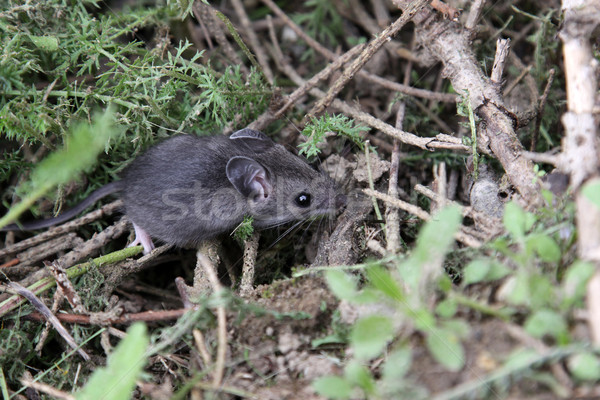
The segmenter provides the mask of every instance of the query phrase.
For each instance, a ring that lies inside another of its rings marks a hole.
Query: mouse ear
[[[267,135],[262,132],[246,128],[239,130],[230,135],[229,139],[255,139],[267,141],[272,143],[272,141]]]
[[[258,201],[263,200],[271,194],[272,188],[266,170],[259,163],[252,159],[240,156],[231,158],[228,162],[226,168],[226,174],[229,180],[238,191],[246,197]]]

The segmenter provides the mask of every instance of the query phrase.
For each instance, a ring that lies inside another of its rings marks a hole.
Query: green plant
[[[312,118],[301,133],[308,139],[299,145],[300,150],[299,153],[304,155],[308,158],[314,157],[320,152],[319,145],[324,142],[328,133],[334,133],[340,136],[348,138],[362,149],[364,148],[364,143],[360,132],[369,131],[367,127],[360,125],[354,125],[354,122],[346,116],[340,114],[334,115],[325,114],[317,118]]]

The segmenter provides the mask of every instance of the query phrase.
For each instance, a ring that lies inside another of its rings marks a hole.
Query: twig
[[[196,346],[203,360],[205,368],[208,369],[212,368],[212,360],[204,339],[204,336],[200,330],[194,329],[192,332]]]
[[[491,81],[500,87],[502,82],[502,77],[507,57],[510,50],[510,39],[504,39],[498,38],[496,46],[496,52],[492,69],[491,76]]]
[[[443,62],[445,75],[449,78],[455,90],[460,93],[468,91],[469,100],[473,108],[485,122],[486,128],[482,133],[486,132],[490,148],[502,165],[511,183],[515,186],[526,203],[531,207],[543,204],[543,199],[540,193],[539,183],[536,181],[532,163],[521,155],[523,149],[515,132],[513,119],[510,113],[506,113],[506,108],[497,87],[484,75],[472,51],[471,41],[469,39],[469,32],[448,21],[430,20],[426,23],[416,25],[416,37],[432,57]]]
[[[505,96],[509,94],[520,82],[525,76],[529,74],[533,67],[533,65],[529,65],[525,68],[521,72],[514,81],[507,85],[504,91]]]
[[[216,388],[221,385],[224,373],[227,346],[226,315],[224,305],[217,306],[218,338],[217,356],[215,364],[215,371],[213,377],[213,386]],[[215,268],[208,258],[202,252],[198,251],[196,255],[197,257],[197,268],[201,267],[205,270],[205,275],[208,279],[213,289],[214,294],[218,296],[222,294],[223,288],[219,280]]]
[[[214,14],[215,9],[211,6],[200,1],[194,3],[192,10],[196,19],[201,20],[207,25],[208,29],[213,35],[225,54],[234,65],[239,65],[242,73],[246,77],[249,73],[248,68],[243,64],[241,59],[237,54],[227,39],[223,30],[217,22],[217,18]]]
[[[385,201],[387,205],[401,209],[410,213],[426,221],[431,220],[431,215],[424,210],[416,206],[398,199],[396,199],[383,193],[378,192],[370,189],[363,189],[363,192],[368,195],[379,199]],[[455,233],[455,238],[470,247],[476,248],[481,247],[482,243],[478,240],[469,235],[468,235],[461,231]]]
[[[386,247],[388,252],[395,254],[400,251],[400,219],[398,210],[390,207],[386,207],[385,217],[386,221]],[[398,178],[400,159],[400,143],[396,138],[394,141],[389,174],[388,195],[394,198],[398,198]],[[396,118],[395,127],[401,129],[402,127],[406,106],[404,102],[400,102],[396,114]]]
[[[82,350],[69,333],[62,325],[58,319],[44,303],[40,300],[37,297],[33,292],[15,282],[9,282],[8,287],[14,290],[19,295],[26,299],[43,315],[45,319],[52,323],[57,332],[60,334],[70,347],[76,350],[81,357],[86,361],[90,361],[90,357]]]
[[[418,147],[425,150],[442,149],[448,149],[465,152],[469,151],[469,147],[462,144],[459,139],[453,137],[447,142],[439,135],[434,138],[423,138],[396,128],[367,113],[363,112],[348,104],[338,99],[334,99],[332,105],[335,108],[359,121],[379,130],[388,135],[399,140],[404,143]],[[281,62],[281,69],[299,86],[305,85],[306,81],[301,77],[297,73],[290,65],[285,62],[283,54],[275,37],[274,32],[271,32],[271,38],[276,56]],[[326,93],[316,88],[310,90],[311,94],[318,97],[324,97]]]
[[[548,71],[548,79],[543,93],[540,99],[538,109],[535,122],[535,126],[530,146],[530,151],[534,152],[536,147],[539,136],[542,118],[543,118],[545,106],[554,78],[555,72],[554,67]]]
[[[77,314],[61,313],[56,315],[57,319],[62,322],[83,325],[95,325],[118,324],[128,324],[139,321],[148,322],[164,321],[178,319],[191,309],[187,308],[181,308],[183,309],[151,311],[147,311],[138,313],[125,314],[117,317],[104,319],[101,324],[93,316],[81,314]],[[34,320],[38,321],[44,318],[42,314],[33,312],[24,317],[26,319]]]
[[[240,287],[240,297],[248,297],[253,291],[254,278],[255,272],[255,266],[259,241],[260,233],[254,232],[250,238],[244,242],[243,266]]]
[[[52,228],[31,238],[19,242],[0,250],[0,257],[16,253],[47,240],[61,235],[74,230],[81,226],[89,223],[108,215],[110,215],[121,208],[123,204],[121,200],[117,200],[104,206],[81,217],[61,225]]]
[[[485,4],[485,0],[476,0],[471,3],[471,5],[465,26],[467,30],[473,31],[475,28],[482,12],[484,4]]]
[[[373,40],[368,44],[363,52],[359,56],[344,72],[334,83],[327,93],[313,108],[308,114],[312,116],[318,116],[328,107],[343,88],[375,53],[389,40],[397,34],[400,30],[407,23],[422,9],[429,3],[425,0],[416,0],[409,5],[403,12],[400,18],[386,28]]]
[[[262,68],[262,70],[269,83],[273,84],[273,73],[269,65],[268,59],[264,50],[254,30],[245,10],[241,0],[232,0],[233,7],[240,21],[246,35],[251,45]]]
[[[524,151],[523,156],[537,163],[545,163],[550,164],[556,166],[561,166],[562,159],[560,155],[555,153],[539,153]]]
[[[25,378],[23,378],[19,381],[25,386],[46,394],[56,399],[69,400],[74,400],[77,398],[67,392],[62,391],[55,388],[50,385],[41,382],[37,382],[33,380]]]
[[[369,73],[363,70],[359,70],[358,75],[372,82],[407,95],[445,102],[455,102],[460,101],[459,97],[453,94],[443,93],[437,93],[404,85],[398,83]],[[260,0],[266,5],[288,26],[303,40],[312,48],[323,56],[331,61],[335,61],[338,57],[336,54],[323,46],[308,35],[296,24],[271,0]]]
[[[89,262],[79,264],[67,269],[67,275],[71,278],[85,274],[93,265],[99,267],[122,260],[129,257],[139,254],[142,250],[141,246],[127,248],[94,259]],[[26,288],[36,294],[42,293],[55,285],[55,280],[50,277],[36,277],[37,281]],[[18,307],[26,301],[18,296],[13,296],[1,302],[0,303],[0,318]],[[22,286],[27,279],[20,282]],[[45,270],[41,272],[47,273]]]

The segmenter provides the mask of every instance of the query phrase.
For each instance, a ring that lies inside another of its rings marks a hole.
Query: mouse
[[[123,211],[133,224],[136,236],[131,246],[141,244],[146,255],[154,248],[154,240],[180,247],[197,247],[201,242],[233,230],[248,216],[252,217],[254,227],[259,230],[276,227],[291,222],[332,215],[346,203],[346,196],[339,192],[337,185],[327,174],[312,167],[304,159],[291,153],[262,132],[246,128],[227,136],[215,136],[177,135],[149,148],[126,167],[118,180],[101,187],[72,209],[54,218],[19,225],[11,224],[1,230],[34,230],[49,227],[69,220],[101,198],[118,192],[123,202]]]

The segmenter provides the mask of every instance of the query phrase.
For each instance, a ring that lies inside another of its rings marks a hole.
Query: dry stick
[[[387,251],[393,254],[397,254],[400,250],[400,223],[399,210],[390,207],[386,207],[385,220],[386,218],[386,233]],[[398,178],[400,159],[400,142],[394,138],[389,175],[388,195],[394,198],[398,198]],[[406,106],[404,102],[400,102],[396,115],[395,127],[401,130],[403,122]]]
[[[466,152],[470,151],[469,147],[462,144],[459,138],[451,137],[447,135],[438,135],[434,138],[425,138],[397,129],[392,126],[369,114],[359,110],[338,99],[334,99],[332,105],[335,108],[357,120],[377,129],[388,135],[401,141],[401,142],[415,146],[425,150],[444,149]],[[276,58],[280,60],[280,67],[285,74],[289,76],[292,81],[299,86],[305,85],[306,81],[286,62],[277,40],[273,27],[271,25],[270,30],[270,37],[273,45],[273,49]],[[316,88],[314,88],[309,91],[313,96],[320,97],[324,97],[326,93]]]
[[[450,102],[454,103],[460,101],[458,96],[453,94],[441,93],[437,93],[430,91],[416,88],[394,82],[369,73],[361,70],[357,72],[361,77],[390,89],[412,96],[445,102]],[[323,46],[307,34],[297,25],[271,0],[260,0],[266,5],[289,27],[303,40],[312,48],[330,61],[334,61],[339,58],[336,54]]]
[[[90,357],[82,350],[69,333],[62,325],[58,319],[46,305],[40,300],[37,297],[33,292],[22,286],[14,282],[9,282],[8,287],[12,289],[17,294],[27,299],[32,305],[37,310],[42,314],[46,320],[50,322],[67,343],[71,347],[76,350],[79,355],[86,361],[90,361]]]
[[[331,104],[333,100],[345,86],[364,65],[384,44],[392,38],[422,9],[428,4],[428,0],[416,0],[409,5],[403,12],[400,18],[383,30],[380,35],[370,42],[365,49],[341,76],[337,79],[329,90],[326,96],[319,101],[307,115],[317,117]]]
[[[496,52],[490,78],[492,82],[500,87],[502,82],[502,77],[504,70],[505,63],[510,50],[510,39],[504,39],[498,38],[496,46]]]
[[[241,0],[232,0],[233,7],[240,21],[246,35],[253,49],[259,64],[261,65],[263,72],[269,83],[273,84],[274,77],[267,58],[266,53],[261,45],[248,17]]]
[[[368,195],[379,199],[387,203],[389,206],[398,208],[408,212],[426,221],[431,220],[431,215],[419,207],[414,205],[392,197],[386,194],[369,189],[363,189],[363,192]],[[470,247],[477,248],[482,246],[482,243],[478,240],[467,234],[461,231],[457,231],[454,236],[457,240],[465,244]]]
[[[342,67],[347,62],[353,58],[364,49],[365,44],[361,44],[354,47],[333,61],[325,68],[301,85],[292,93],[288,96],[286,103],[274,115],[275,118],[280,118],[296,101],[307,93],[321,81],[328,78],[331,74]]]
[[[598,173],[599,147],[593,112],[598,85],[596,76],[597,66],[590,41],[591,35],[600,22],[600,13],[597,2],[583,2],[568,0],[563,0],[564,24],[559,35],[563,43],[563,49],[566,79],[568,111],[563,115],[562,120],[565,130],[565,137],[563,141],[563,160],[564,170],[570,173],[571,185],[576,192],[576,214],[578,254],[581,259],[593,262],[597,271],[588,283],[586,298],[592,339],[597,346],[600,342],[600,209],[584,196],[581,190],[582,183],[600,185]]]
[[[497,229],[503,225],[501,220],[475,210],[470,206],[465,206],[457,202],[447,199],[449,198],[442,199],[439,194],[428,188],[418,183],[414,188],[416,191],[436,202],[446,202],[444,203],[460,207],[463,216],[469,216],[480,222],[485,222],[480,228],[484,230],[487,236],[492,236],[500,232]]]
[[[534,162],[539,163],[545,163],[550,164],[556,166],[560,166],[562,161],[561,160],[561,155],[554,153],[538,153],[526,151],[523,154],[523,155]]]
[[[32,380],[32,379],[23,378],[19,381],[25,386],[40,392],[44,393],[48,395],[52,398],[64,400],[74,400],[77,398],[67,392],[62,391],[55,388],[50,385]]]
[[[375,17],[378,25],[382,28],[388,25],[390,19],[390,15],[384,0],[371,0],[371,2]]]
[[[469,99],[473,107],[486,124],[486,130],[489,141],[489,147],[502,165],[510,181],[517,189],[525,201],[530,206],[536,206],[544,203],[540,194],[539,185],[536,181],[532,162],[521,155],[523,148],[515,133],[513,118],[506,112],[506,108],[498,90],[483,73],[473,54],[467,31],[452,23],[433,19],[429,19],[426,23],[417,25],[416,32],[419,41],[431,55],[444,63],[444,72],[449,78],[456,91],[460,93],[468,91]]]
[[[196,18],[203,21],[214,36],[219,45],[221,46],[223,51],[230,61],[236,65],[239,65],[243,75],[247,76],[249,73],[248,69],[243,62],[227,39],[224,31],[221,27],[218,19],[214,13],[214,8],[197,0],[192,9],[193,13]]]
[[[533,65],[529,65],[529,66],[521,71],[521,72],[514,81],[509,84],[507,84],[505,89],[503,93],[504,93],[505,96],[509,94],[520,82],[525,76],[529,74],[533,67]]]
[[[215,364],[215,370],[213,378],[213,385],[216,390],[221,385],[224,373],[225,361],[227,346],[226,315],[224,305],[217,306],[218,338],[217,356]],[[218,296],[222,294],[223,289],[214,266],[204,254],[199,251],[197,253],[197,268],[201,266],[204,269],[205,275],[208,279],[213,289],[215,295]]]
[[[212,368],[212,359],[208,350],[205,343],[204,336],[200,330],[194,329],[192,332],[196,346],[203,360],[206,369]]]
[[[63,313],[56,315],[57,319],[62,322],[83,325],[98,325],[115,324],[127,324],[139,321],[148,322],[153,322],[173,320],[180,318],[180,317],[191,310],[188,308],[182,308],[180,309],[152,311],[147,311],[136,313],[126,314],[112,318],[107,318],[101,321],[102,323],[96,318],[90,315],[80,314],[67,314]],[[45,318],[42,314],[33,312],[24,317],[24,318],[32,320],[42,320]]]
[[[97,210],[91,212],[81,217],[61,225],[52,228],[40,234],[28,239],[19,242],[0,250],[0,257],[10,254],[14,254],[32,246],[63,234],[72,231],[81,226],[89,223],[107,215],[110,215],[122,207],[122,200],[118,200],[108,204]]]
[[[541,123],[543,117],[545,106],[550,90],[552,84],[554,79],[555,71],[553,67],[549,72],[547,83],[539,103],[538,112],[536,116],[534,132],[532,138],[530,146],[530,151],[534,152],[536,147],[539,136],[540,131]]]
[[[484,4],[485,4],[485,0],[476,0],[471,3],[468,18],[467,16],[467,21],[465,24],[466,29],[473,31],[475,28],[482,12]]]
[[[242,276],[240,286],[240,297],[247,297],[252,293],[253,289],[255,270],[255,266],[259,241],[260,235],[258,232],[254,232],[249,239],[245,240],[244,246],[243,265]]]

